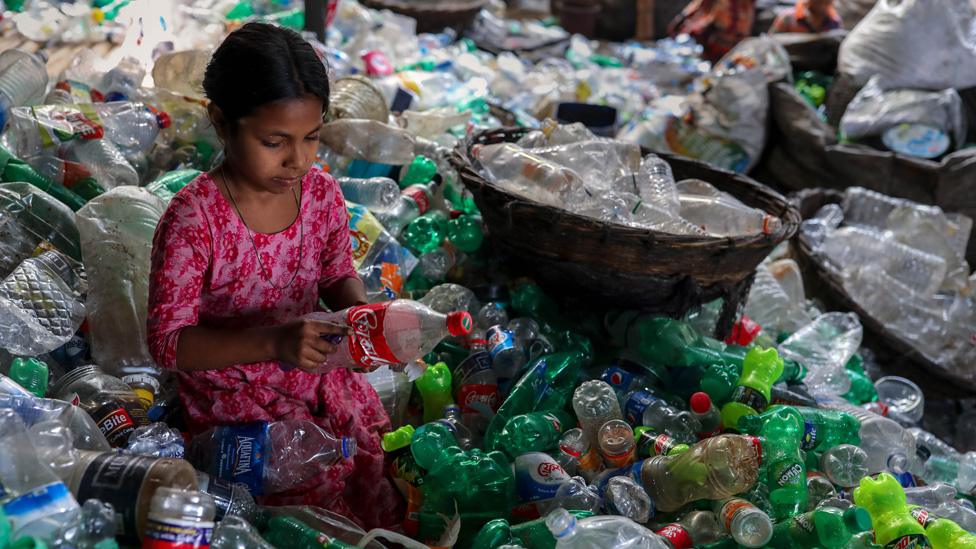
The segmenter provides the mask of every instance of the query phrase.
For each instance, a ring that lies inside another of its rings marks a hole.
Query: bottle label
[[[460,387],[458,398],[462,414],[475,414],[487,417],[491,417],[493,412],[497,411],[499,404],[499,393],[497,384],[465,384]]]
[[[560,485],[569,481],[570,477],[560,465],[549,455],[538,452],[532,452],[521,455],[515,459],[515,475],[518,495],[521,502],[531,502],[553,498]]]
[[[400,363],[390,347],[384,333],[384,321],[389,303],[354,306],[347,311],[347,324],[353,331],[353,335],[348,338],[350,355],[356,364],[368,371],[372,371],[382,366],[390,366]]]
[[[931,515],[927,509],[920,507],[915,507],[910,510],[911,515],[922,527],[927,529],[932,524],[938,519]]]
[[[656,531],[657,534],[667,539],[670,543],[673,549],[691,549],[693,545],[692,539],[688,531],[683,527],[678,524],[670,524]]]
[[[885,549],[932,549],[932,545],[926,535],[922,534],[912,534],[897,539],[885,545]]]
[[[801,463],[788,461],[781,461],[771,467],[769,478],[772,479],[776,486],[780,488],[790,486],[802,486],[805,488],[805,480],[804,468]]]
[[[148,457],[106,453],[95,457],[85,470],[78,488],[77,496],[78,502],[83,503],[89,499],[96,499],[112,504],[121,520],[117,520],[117,535],[121,541],[137,544],[137,496],[140,492],[150,469],[159,459]]]
[[[136,422],[125,408],[117,403],[111,402],[100,407],[91,414],[102,433],[113,447],[125,447],[129,437],[136,427]]]
[[[635,457],[635,447],[632,447],[628,450],[619,454],[612,454],[605,452],[603,454],[604,460],[608,467],[624,468],[632,464]]]
[[[612,386],[616,391],[621,392],[625,391],[629,388],[635,377],[634,374],[617,366],[610,366],[605,370],[601,376],[601,380]]]
[[[483,371],[491,370],[491,357],[487,351],[479,351],[469,355],[456,367],[452,373],[452,378],[455,389],[464,384],[467,379]]]
[[[43,146],[52,147],[76,139],[90,140],[101,139],[104,135],[104,128],[99,116],[91,103],[71,106],[61,105],[45,105],[31,108],[31,113],[36,123]]]
[[[214,522],[198,522],[166,517],[160,517],[156,515],[150,514],[146,525],[145,536],[143,542],[143,549],[209,549],[214,526]]]
[[[12,526],[12,531],[15,532],[33,522],[71,508],[77,508],[78,504],[72,497],[67,487],[61,482],[56,482],[38,488],[13,498],[3,504],[2,509]]]
[[[725,525],[725,529],[728,533],[732,531],[732,522],[739,512],[754,506],[751,503],[743,499],[737,498],[730,500],[724,504],[719,513]]]
[[[801,448],[805,451],[813,450],[817,444],[817,427],[815,422],[811,421],[804,421],[804,433],[801,442]]]
[[[210,471],[213,476],[232,482],[243,483],[253,495],[261,495],[263,491],[263,472],[271,449],[268,445],[268,422],[256,422],[248,424],[218,427],[213,435],[216,445],[215,458]]]
[[[750,387],[740,385],[735,390],[732,396],[731,401],[738,402],[750,407],[758,412],[765,410],[768,404],[768,399],[760,392]]]
[[[677,443],[674,439],[665,434],[661,434],[654,438],[654,446],[655,455],[660,456],[665,456],[669,454],[671,450],[673,450]]]
[[[813,533],[815,529],[815,525],[811,519],[809,514],[803,513],[804,514],[799,514],[793,517],[793,524],[798,528],[805,532],[809,533]]]
[[[234,484],[223,479],[208,476],[208,482],[205,486],[201,481],[199,490],[205,492],[213,498],[216,509],[216,514],[215,519],[219,521],[225,517],[230,508],[230,505],[233,498],[233,492]]]
[[[514,348],[514,336],[512,332],[500,326],[494,326],[489,329],[487,333],[487,345],[490,358],[493,360],[501,353],[510,349]]]
[[[419,213],[418,215],[422,215],[427,212],[430,206],[430,200],[425,186],[423,185],[417,184],[409,186],[401,191],[401,194],[411,199],[416,203]]]
[[[633,425],[641,425],[643,422],[643,417],[644,413],[650,405],[658,399],[646,391],[636,391],[630,397],[625,404],[624,414],[628,422]]]

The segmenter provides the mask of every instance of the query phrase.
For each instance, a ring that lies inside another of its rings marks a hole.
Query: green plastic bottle
[[[176,170],[165,173],[146,186],[148,190],[168,203],[173,196],[190,182],[201,174],[200,170],[192,169],[186,169],[182,170]]]
[[[526,548],[537,549],[555,549],[556,545],[556,541],[545,522],[546,517],[533,520],[512,526],[512,533],[519,539]],[[589,511],[584,511],[570,510],[569,513],[579,519],[591,517],[593,513]]]
[[[422,155],[417,155],[407,167],[399,181],[399,185],[402,189],[415,184],[425,184],[430,182],[438,172],[436,163],[432,160]]]
[[[636,454],[639,459],[646,459],[660,455],[667,456],[677,455],[689,450],[691,446],[681,443],[665,434],[660,434],[654,431],[651,427],[642,426],[634,429],[634,435],[636,442]]]
[[[12,526],[10,522],[7,518],[2,508],[0,508],[0,549],[7,548],[9,543],[12,529]]]
[[[9,372],[9,377],[33,394],[40,398],[44,397],[48,389],[49,371],[47,364],[35,358],[15,358],[12,362]]]
[[[560,410],[527,413],[512,417],[498,434],[495,444],[511,458],[530,452],[546,452],[556,448],[563,433],[576,426],[575,418],[568,412]]]
[[[294,517],[288,516],[277,516],[270,519],[268,523],[268,528],[261,536],[277,549],[348,549],[356,547],[331,537]]]
[[[466,253],[472,253],[477,251],[482,245],[484,238],[483,230],[479,219],[471,215],[463,214],[449,221],[447,228],[447,238],[452,245],[459,250]]]
[[[870,515],[863,509],[855,506],[844,511],[830,507],[824,507],[797,515],[788,520],[777,523],[774,527],[773,536],[768,546],[779,549],[811,549],[819,547],[826,549],[846,549],[852,537],[857,534],[871,529]]]
[[[452,377],[450,369],[445,363],[440,362],[427,368],[423,375],[415,381],[423,402],[423,419],[425,423],[434,421],[442,417],[445,406],[455,403],[452,396]]]
[[[521,546],[521,541],[517,537],[513,535],[511,526],[507,520],[503,519],[495,519],[485,524],[475,537],[471,545],[471,549],[496,549],[500,546],[507,545]]]
[[[740,428],[748,426],[747,433],[761,437],[766,484],[769,489],[769,500],[772,507],[774,520],[781,521],[805,511],[807,507],[807,480],[805,459],[800,449],[801,441],[804,431],[804,421],[799,412],[793,407],[779,407],[760,416],[745,416],[740,423]],[[751,417],[760,417],[760,422],[753,421]]]
[[[748,352],[743,362],[743,371],[731,400],[722,406],[721,411],[723,426],[727,429],[737,429],[739,418],[746,415],[757,414],[765,410],[769,403],[771,386],[781,375],[783,368],[783,362],[775,349],[763,349],[754,348]]]
[[[700,386],[701,390],[708,394],[712,401],[718,404],[727,402],[731,397],[736,387],[742,370],[734,365],[720,364],[713,364],[704,369],[701,376]]]
[[[0,145],[0,181],[7,182],[27,182],[46,192],[66,205],[74,212],[84,206],[86,200],[95,197],[91,196],[84,197],[60,184],[52,181],[35,170],[30,165],[16,157],[8,150]],[[99,187],[99,191],[104,192]]]
[[[801,447],[805,451],[824,451],[841,444],[860,445],[860,422],[852,415],[839,411],[806,407],[796,407],[804,421],[804,433]]]
[[[841,397],[856,405],[859,405],[877,400],[877,392],[873,382],[863,369],[863,358],[858,354],[854,354],[845,366],[847,374],[851,382],[851,389]]]
[[[410,446],[415,429],[410,425],[405,425],[392,432],[384,434],[381,440],[381,446],[388,456],[386,461],[389,465],[389,473],[394,483],[406,501],[407,506],[405,515],[401,526],[406,534],[415,537],[419,534],[419,520],[422,504],[421,486],[423,485],[423,475],[413,456]]]
[[[558,308],[554,301],[534,282],[523,280],[515,284],[510,292],[511,306],[517,316],[527,316],[542,322],[550,322],[559,316]]]
[[[525,374],[517,381],[489,424],[484,439],[486,448],[496,449],[498,435],[509,419],[517,415],[540,411],[551,411],[564,410],[569,402],[576,387],[579,374],[585,363],[582,353],[577,350],[571,350],[542,356],[530,363]]]
[[[931,542],[934,549],[971,549],[976,548],[976,535],[969,533],[953,521],[946,519],[937,519],[924,529]]]
[[[906,496],[900,483],[892,475],[882,472],[876,478],[864,477],[854,492],[854,501],[857,506],[862,507],[870,514],[874,528],[876,543],[885,547],[894,547],[920,549],[933,547],[923,528],[911,513],[906,501]]]
[[[439,248],[447,235],[448,218],[442,211],[432,210],[418,217],[409,223],[403,231],[401,235],[402,240],[411,252],[420,255],[431,252]]]

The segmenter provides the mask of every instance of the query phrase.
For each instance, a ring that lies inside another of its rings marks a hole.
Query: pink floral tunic
[[[148,345],[159,366],[174,369],[180,329],[194,325],[224,328],[242,328],[280,324],[315,310],[320,289],[357,274],[352,265],[348,218],[339,186],[332,177],[313,169],[302,180],[300,217],[290,227],[276,234],[250,233],[262,261],[258,263],[246,227],[210,176],[204,173],[175,196],[161,220],[154,236],[148,310]],[[399,517],[400,499],[385,476],[384,457],[378,436],[390,429],[390,421],[372,387],[361,374],[342,369],[318,376],[296,369],[284,373],[276,362],[235,365],[218,371],[178,372],[180,397],[193,433],[215,425],[291,419],[310,419],[334,435],[355,437],[359,449],[354,460],[324,469],[320,476],[309,480],[303,489],[266,498],[265,504],[315,504],[351,518],[367,528],[394,525]],[[267,282],[261,266],[270,271],[274,286]],[[285,288],[297,270],[294,282]]]

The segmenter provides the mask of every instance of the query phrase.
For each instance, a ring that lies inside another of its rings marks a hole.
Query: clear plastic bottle
[[[131,434],[138,428],[149,424],[148,417],[138,397],[131,388],[119,379],[106,374],[96,366],[84,366],[76,369],[61,377],[51,390],[51,394],[55,397],[69,402],[75,402],[93,418],[101,431],[112,446],[121,448],[125,447]]]
[[[152,496],[143,543],[143,549],[154,549],[161,546],[194,547],[201,548],[210,546],[214,526],[215,508],[213,499],[207,494],[199,491],[159,487]]]
[[[197,475],[199,490],[209,495],[213,500],[215,507],[215,520],[222,521],[229,517],[236,517],[244,519],[250,523],[257,523],[261,517],[261,512],[250,493],[246,485],[239,483],[234,483],[213,477],[206,473],[197,470]]]
[[[757,548],[765,546],[771,538],[773,533],[773,524],[768,515],[747,500],[740,498],[732,498],[715,503],[714,507],[715,513],[726,530],[739,545],[750,548]]]
[[[850,379],[847,374],[845,366],[848,361],[857,351],[861,343],[863,332],[858,316],[853,313],[832,312],[821,315],[811,323],[797,331],[778,346],[781,357],[795,360],[805,366],[808,372],[803,382],[814,390],[820,389],[832,394],[842,395],[850,389]]]
[[[12,410],[0,409],[0,445],[4,450],[3,464],[0,468],[0,484],[3,488],[3,493],[0,497],[0,506],[10,522],[13,539],[23,536],[35,536],[47,540],[63,524],[76,520],[80,513],[80,507],[68,489],[46,464],[39,460],[24,423],[20,416]]]
[[[588,480],[593,480],[604,468],[602,460],[599,454],[586,437],[581,428],[574,428],[565,432],[561,438],[559,444],[560,452],[569,456],[574,459],[577,469],[582,476]]]
[[[718,540],[727,536],[714,513],[710,511],[698,510],[685,514],[676,522],[670,523],[655,532],[665,538],[673,549],[692,549],[692,547],[704,545]]]
[[[635,480],[627,476],[616,476],[609,479],[606,486],[604,498],[606,508],[609,513],[625,517],[644,525],[654,513],[653,504],[646,492]]]
[[[456,284],[446,283],[436,286],[419,300],[420,303],[439,313],[446,314],[455,311],[467,311],[471,314],[475,314],[480,307],[480,303],[474,293],[469,289],[463,286]]]
[[[792,333],[813,320],[811,316],[799,307],[790,297],[769,270],[767,266],[763,264],[756,268],[756,275],[746,303],[745,314],[762,326],[765,331],[775,337],[781,332],[787,332]]]
[[[341,187],[344,198],[349,201],[362,205],[374,212],[385,212],[395,207],[400,199],[400,188],[392,179],[385,177],[375,177],[367,179],[361,179],[345,177],[339,177],[338,181]]]
[[[955,483],[957,479],[962,455],[948,444],[931,433],[918,428],[909,428],[908,432],[915,436],[917,456],[922,462],[922,475],[926,482],[942,482]]]
[[[821,454],[820,461],[820,470],[832,483],[845,488],[851,488],[857,486],[862,478],[870,473],[867,466],[869,456],[864,450],[857,446],[849,444],[841,444],[828,449]]]
[[[499,302],[493,301],[484,304],[478,312],[475,319],[479,329],[487,330],[493,326],[508,324],[508,315],[504,305]]]
[[[215,428],[196,436],[191,443],[188,455],[190,462],[214,477],[245,484],[253,495],[272,494],[286,491],[321,473],[329,466],[354,457],[357,450],[356,440],[348,437],[335,437],[309,420],[285,420],[272,422],[260,422]]]
[[[468,450],[472,448],[474,437],[472,432],[464,422],[460,407],[454,404],[444,405],[443,414],[443,418],[436,421],[448,426],[457,441],[457,445],[463,450]]]
[[[698,434],[699,439],[707,439],[720,433],[722,429],[722,420],[719,410],[714,405],[708,394],[703,392],[695,392],[689,400],[692,415],[698,422],[700,427]]]
[[[488,329],[486,336],[489,354],[491,358],[492,368],[500,379],[513,379],[526,363],[528,356],[524,348],[516,337],[513,332],[501,325],[495,325]]]
[[[48,82],[48,76],[46,68],[46,60],[42,54],[34,54],[12,48],[0,53],[0,133],[4,130],[10,116],[10,110],[15,107],[26,105],[39,100],[44,96]]]
[[[603,504],[602,498],[596,488],[587,484],[586,479],[579,476],[574,476],[567,482],[560,485],[550,503],[550,508],[545,511],[550,512],[556,508],[560,508],[568,510],[582,510],[598,513]]]
[[[682,180],[677,185],[680,201],[680,216],[692,223],[701,227],[711,236],[742,236],[774,233],[781,228],[782,222],[779,218],[760,209],[749,207],[729,194],[720,191],[710,184],[697,179]]]
[[[905,472],[918,472],[919,468],[915,440],[911,433],[892,420],[844,402],[831,402],[829,406],[850,414],[860,421],[860,446],[868,455],[866,466],[871,474],[888,471],[898,474]]]
[[[546,524],[556,541],[556,549],[591,549],[597,547],[604,549],[671,549],[666,541],[655,533],[627,518],[616,516],[600,516],[578,519],[562,508],[553,510],[546,518]]]
[[[574,391],[572,405],[581,427],[587,439],[591,441],[600,441],[599,432],[603,425],[612,420],[619,420],[623,418],[616,396],[611,386],[603,381],[592,380],[583,383]]]
[[[631,424],[647,426],[670,436],[681,443],[692,443],[698,440],[697,433],[700,429],[700,423],[687,411],[677,409],[662,399],[656,397],[649,390],[636,390],[626,394],[624,409],[626,418]]]
[[[248,521],[236,516],[229,516],[219,521],[215,528],[209,549],[275,549],[275,547],[263,539],[260,534]]]
[[[583,186],[583,181],[576,172],[560,164],[547,160],[511,143],[500,143],[489,145],[477,145],[472,148],[472,153],[486,171],[491,179],[511,190],[531,196],[544,196],[549,199],[562,197]]]
[[[677,216],[679,212],[680,204],[676,183],[670,166],[667,162],[656,155],[651,154],[643,158],[637,175],[639,195],[646,201],[672,215]]]
[[[393,165],[408,165],[415,156],[415,138],[405,130],[374,120],[345,118],[330,122],[322,127],[321,140],[334,151],[341,155],[370,162]]]
[[[139,175],[123,154],[113,143],[106,139],[95,139],[93,140],[82,140],[69,147],[69,158],[77,161],[87,168],[103,188],[110,189],[120,186],[139,186]]]
[[[427,184],[414,184],[399,191],[397,201],[386,211],[378,212],[377,218],[392,235],[398,236],[406,226],[429,210],[438,184],[436,180]]]
[[[611,419],[602,425],[598,433],[598,439],[600,451],[608,467],[615,468],[625,467],[633,463],[635,457],[636,445],[632,429],[628,423],[620,419]]]
[[[407,300],[395,300],[388,302],[352,307],[348,309],[332,313],[318,312],[305,316],[310,319],[348,326],[354,333],[345,341],[339,340],[339,350],[330,356],[321,368],[323,372],[341,368],[352,368],[370,371],[382,366],[395,366],[411,363],[427,354],[442,340],[448,336],[462,337],[470,333],[473,327],[471,316],[466,310],[453,312],[443,315],[419,302]]]

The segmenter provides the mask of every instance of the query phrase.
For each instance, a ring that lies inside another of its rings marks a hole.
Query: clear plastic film
[[[955,90],[950,88],[939,91],[930,91],[915,89],[884,89],[879,86],[879,77],[874,77],[861,89],[849,104],[840,122],[840,129],[849,138],[860,138],[880,135],[890,128],[902,124],[921,124],[935,128],[952,138],[954,144],[958,147],[966,141],[967,125],[961,98]]]

